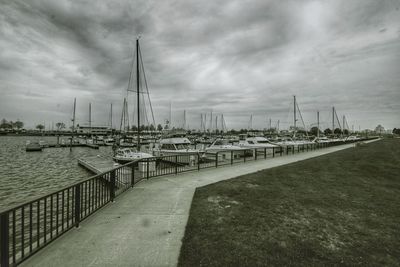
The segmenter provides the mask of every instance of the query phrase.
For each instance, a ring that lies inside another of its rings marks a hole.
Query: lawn
[[[196,189],[179,259],[179,266],[330,266],[334,265],[349,266],[400,266],[400,139],[386,139],[362,146],[344,150],[316,158],[262,171]]]

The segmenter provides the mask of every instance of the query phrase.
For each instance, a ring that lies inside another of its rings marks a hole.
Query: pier
[[[92,172],[95,174],[98,174],[103,173],[109,171],[118,166],[112,159],[99,156],[90,156],[92,157],[79,158],[78,160],[78,164],[83,167]]]

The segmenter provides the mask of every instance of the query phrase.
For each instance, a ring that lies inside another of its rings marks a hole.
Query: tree
[[[343,132],[344,135],[349,135],[349,130],[348,129],[344,129]]]
[[[341,134],[342,132],[343,131],[339,128],[337,128],[334,130],[334,134]]]
[[[18,120],[14,123],[15,128],[19,129],[18,130],[23,128],[24,124],[24,123]]]
[[[155,131],[155,127],[152,123],[149,127],[150,132],[151,131]]]
[[[0,126],[0,128],[6,129],[9,128],[9,125],[6,119],[3,118],[1,121]]]
[[[37,128],[40,132],[41,131],[45,128],[44,125],[40,124],[36,126],[36,130]]]
[[[396,129],[398,128],[394,128],[392,132],[393,134],[397,134],[400,135],[400,128]]]
[[[324,134],[327,135],[328,135],[332,134],[332,130],[329,128],[328,128],[324,130]]]
[[[163,129],[162,125],[160,124],[158,124],[157,129],[158,131],[162,131]]]
[[[137,131],[137,129],[138,129],[136,125],[133,125],[131,128],[132,131]]]
[[[317,129],[319,128],[317,127],[313,127],[310,129],[310,133],[315,136],[319,135],[318,134],[318,130],[321,134],[321,131]]]
[[[57,122],[56,125],[58,131],[59,131],[65,128],[65,124],[62,122]]]

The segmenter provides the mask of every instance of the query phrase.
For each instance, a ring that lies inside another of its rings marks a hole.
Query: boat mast
[[[73,139],[75,128],[75,119],[76,103],[76,98],[74,98],[73,112],[73,116],[72,123],[73,121],[72,129],[72,133],[70,143],[70,151],[72,151],[72,145]]]
[[[293,136],[295,137],[296,131],[296,123],[297,119],[296,118],[296,97],[295,95],[293,96],[294,100],[294,132]]]
[[[184,110],[183,115],[183,128],[185,131],[186,127],[186,110]]]
[[[334,122],[335,114],[335,107],[332,107],[332,134],[334,134],[335,126],[335,120]]]
[[[90,136],[92,132],[91,121],[91,103],[89,103],[89,130]]]
[[[319,138],[320,127],[319,123],[320,125],[319,118],[319,111],[317,111],[317,129],[318,127],[317,132],[317,138]]]
[[[110,105],[110,126],[112,132],[112,126],[113,128],[112,121],[112,102]]]
[[[138,123],[137,132],[137,150],[140,151],[140,105],[139,107],[140,101],[140,93],[139,91],[140,87],[139,68],[139,36],[136,40],[136,47],[137,67],[136,73],[137,79],[136,78],[137,92],[137,119]]]

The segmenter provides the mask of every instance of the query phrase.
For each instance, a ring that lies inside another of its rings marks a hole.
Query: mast
[[[90,136],[92,132],[91,121],[91,103],[89,103],[89,130]]]
[[[140,151],[140,105],[140,93],[139,91],[140,87],[139,68],[139,36],[136,40],[136,63],[136,74],[137,80],[136,78],[137,92],[137,119],[138,123],[137,132],[137,150]]]
[[[186,110],[184,110],[183,118],[184,116],[183,121],[184,119],[183,125],[183,129],[186,130]]]
[[[113,124],[112,119],[112,102],[110,105],[110,127],[112,132],[112,126],[113,128],[112,122]]]
[[[76,98],[74,98],[73,112],[73,116],[72,123],[73,121],[72,129],[72,133],[70,143],[70,151],[72,151],[72,145],[73,139],[75,128],[75,119],[76,103]]]
[[[332,107],[332,133],[334,133],[335,127],[335,120],[334,122],[335,114],[335,107]]]
[[[210,136],[212,131],[213,125],[212,126],[213,121],[213,116],[212,111],[211,109],[210,120]]]
[[[218,127],[218,114],[215,118],[215,130],[217,133]]]
[[[317,129],[318,127],[317,132],[317,138],[319,138],[320,126],[319,115],[319,111],[317,111]]]
[[[278,120],[277,123],[277,132],[279,135],[279,126],[280,120]]]
[[[296,96],[295,95],[293,96],[294,100],[294,131],[296,131],[296,120],[297,122],[296,115]]]
[[[343,123],[342,126],[343,124],[342,129],[343,127],[342,132],[344,135],[345,125],[345,115],[343,115]]]

